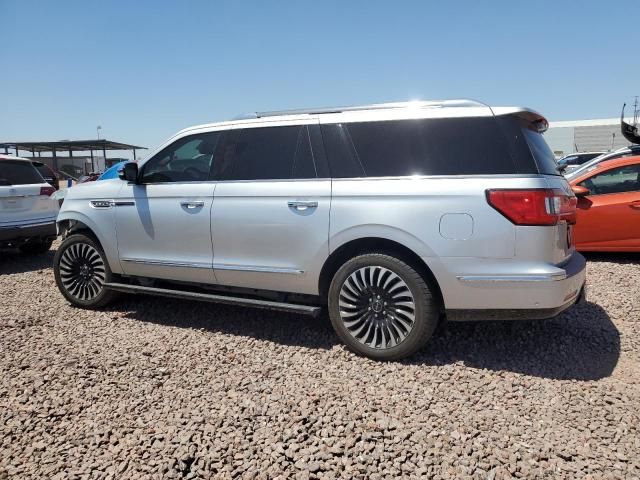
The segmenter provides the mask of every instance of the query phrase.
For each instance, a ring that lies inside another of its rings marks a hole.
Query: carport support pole
[[[107,163],[106,150],[104,144],[103,146],[103,152],[104,166],[105,170],[107,167]]]
[[[7,156],[9,152],[9,151],[7,146],[5,146],[4,148],[4,152]]]
[[[19,150],[17,144],[15,147],[15,153],[16,157],[19,157]]]
[[[136,149],[133,149],[133,158],[135,162],[136,160]]]
[[[56,171],[58,171],[58,166],[57,162],[56,149],[57,148],[53,147],[52,152],[53,159],[52,161],[53,165],[53,169]]]
[[[94,158],[93,151],[91,148],[90,153],[91,159],[92,171],[95,171]]]

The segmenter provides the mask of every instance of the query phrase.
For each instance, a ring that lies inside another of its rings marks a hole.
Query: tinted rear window
[[[324,140],[332,176],[337,178],[426,175],[457,175],[535,173],[535,165],[515,162],[495,117],[464,117],[466,118],[424,119],[334,124],[322,126]]]
[[[239,133],[239,138],[231,140],[224,147],[233,153],[231,172],[222,175],[225,180],[293,179],[308,179],[317,177],[307,126],[303,125],[267,127],[244,129]]]
[[[43,178],[33,165],[28,162],[22,161],[0,160],[0,186],[5,185],[13,185],[38,184],[45,183]]]
[[[560,175],[553,153],[541,134],[529,128],[523,128],[523,132],[528,145],[538,167],[540,173],[551,175]]]

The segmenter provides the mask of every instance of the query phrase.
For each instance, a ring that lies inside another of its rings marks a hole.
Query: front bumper
[[[56,224],[55,219],[43,221],[33,222],[16,225],[0,226],[0,242],[9,242],[25,240],[29,238],[39,237],[44,238],[51,238],[57,236]]]
[[[507,274],[489,275],[460,275],[456,277],[459,295],[464,295],[463,300],[449,304],[445,301],[447,318],[452,321],[524,319],[543,319],[553,317],[580,301],[586,301],[586,262],[583,256],[575,252],[565,265],[522,275]]]

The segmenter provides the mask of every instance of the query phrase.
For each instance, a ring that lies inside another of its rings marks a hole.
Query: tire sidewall
[[[377,360],[396,360],[412,354],[424,345],[435,329],[438,319],[438,311],[437,306],[429,288],[424,280],[417,271],[403,261],[389,255],[381,254],[365,254],[353,258],[345,263],[335,274],[330,285],[328,296],[328,305],[329,315],[333,326],[341,340],[353,351]],[[408,336],[397,346],[382,350],[373,348],[363,344],[353,337],[344,324],[340,314],[339,303],[339,294],[345,280],[355,271],[362,267],[379,266],[389,269],[399,276],[407,285],[413,296],[415,305],[415,324]]]
[[[66,238],[56,252],[54,259],[54,274],[56,283],[60,291],[67,300],[74,305],[83,308],[92,308],[102,306],[112,299],[112,292],[103,287],[99,294],[91,300],[81,300],[70,294],[64,286],[61,279],[60,272],[60,260],[64,251],[74,244],[86,244],[91,246],[97,251],[100,256],[105,268],[105,283],[111,282],[112,274],[105,255],[99,243],[89,236],[81,234],[75,234]]]

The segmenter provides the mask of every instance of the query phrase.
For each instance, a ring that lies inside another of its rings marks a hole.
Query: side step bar
[[[128,293],[153,295],[167,297],[182,299],[226,304],[265,309],[284,311],[318,317],[321,311],[321,307],[255,299],[213,294],[192,292],[170,289],[143,286],[120,283],[106,283],[105,288],[116,291]]]

